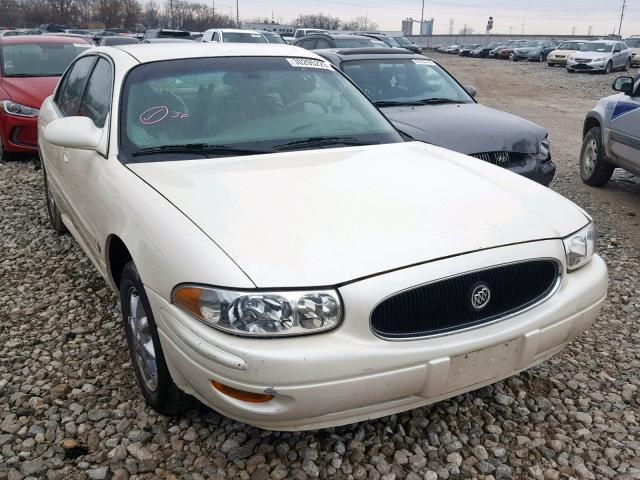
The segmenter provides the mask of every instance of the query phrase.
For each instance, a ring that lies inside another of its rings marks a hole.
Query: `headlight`
[[[598,58],[595,58],[591,61],[593,62],[597,62],[604,61],[608,58],[602,57]]]
[[[545,156],[543,157],[548,157],[550,152],[550,144],[548,136],[546,136],[541,143],[539,150],[540,155]]]
[[[39,110],[34,108],[23,105],[7,100],[3,102],[3,107],[5,112],[12,115],[30,117],[35,117],[39,115]]]
[[[203,322],[215,328],[238,335],[264,337],[297,335],[316,333],[332,329],[338,325],[342,318],[342,308],[340,298],[336,291],[330,290],[298,291],[274,291],[270,292],[250,291],[238,291],[190,285],[182,285],[173,290],[172,300],[179,307]]]
[[[591,260],[595,252],[596,242],[596,230],[593,223],[589,223],[586,227],[571,235],[563,240],[566,255],[567,265],[567,269],[570,271],[576,270],[585,265]]]

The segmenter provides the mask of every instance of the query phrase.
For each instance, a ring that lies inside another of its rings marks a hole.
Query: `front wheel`
[[[625,72],[629,71],[629,70],[631,66],[631,59],[627,59],[626,64],[625,62],[624,70]]]
[[[166,363],[153,314],[145,290],[134,263],[130,262],[125,265],[121,278],[120,289],[121,307],[125,334],[134,371],[137,382],[147,404],[159,413],[165,415],[175,415],[192,406],[191,398],[177,388],[172,379]]]
[[[542,63],[544,61],[544,57],[543,53],[541,53],[538,58],[538,62]]]
[[[606,74],[610,74],[611,73],[613,69],[613,65],[611,61],[609,61],[606,66],[605,69],[604,73]]]
[[[43,179],[46,204],[51,227],[58,233],[63,234],[68,231],[62,220],[60,212],[55,201],[53,193],[49,184],[48,177],[44,165],[42,169],[43,173]]]
[[[588,185],[597,187],[604,186],[610,179],[614,171],[614,167],[604,159],[604,152],[600,127],[592,127],[587,133],[584,138],[580,156],[580,172],[583,182]]]

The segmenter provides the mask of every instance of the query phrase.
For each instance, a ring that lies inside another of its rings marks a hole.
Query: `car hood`
[[[556,49],[558,50],[554,50],[549,54],[552,55],[564,55],[566,56],[576,52],[576,50],[564,50]]]
[[[611,52],[593,52],[575,51],[573,56],[574,58],[587,59],[591,59],[604,57],[608,57],[612,55]]]
[[[547,134],[545,129],[520,117],[475,103],[448,104],[417,106],[383,107],[382,111],[394,124],[399,129],[415,139],[466,154],[502,151],[525,153],[538,153],[540,144]]]
[[[416,142],[398,144],[293,152],[256,156],[131,164],[127,166],[179,209],[227,253],[258,287],[289,287],[338,285],[367,276],[441,258],[504,245],[567,236],[589,222],[580,209],[556,193],[506,170],[450,151]]]
[[[12,101],[24,105],[34,108],[40,108],[45,98],[51,95],[55,89],[61,77],[4,77],[0,79],[0,87],[6,91]]]
[[[533,47],[523,47],[515,48],[514,51],[520,53],[527,53],[531,51],[537,51],[542,50],[542,47],[540,46],[535,46]]]

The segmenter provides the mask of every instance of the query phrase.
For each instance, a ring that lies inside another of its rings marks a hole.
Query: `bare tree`
[[[293,23],[304,28],[314,28],[330,30],[336,30],[340,28],[341,22],[339,18],[330,16],[323,13],[317,13],[319,14],[303,15],[296,18]]]
[[[375,22],[370,21],[367,17],[361,16],[341,24],[344,30],[361,31],[366,31],[377,30],[378,26]]]
[[[474,30],[474,29],[467,24],[465,23],[462,29],[459,30],[460,35],[469,35],[473,34]]]

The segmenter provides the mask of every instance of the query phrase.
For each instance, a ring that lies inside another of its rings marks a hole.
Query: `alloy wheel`
[[[128,320],[134,347],[134,360],[137,365],[143,381],[148,389],[152,391],[156,390],[158,386],[158,370],[156,358],[156,354],[150,329],[148,318],[140,296],[135,288],[131,288],[129,292],[129,316]]]
[[[596,164],[598,156],[598,149],[596,140],[592,138],[588,142],[586,146],[582,160],[584,172],[589,176],[593,174]]]

